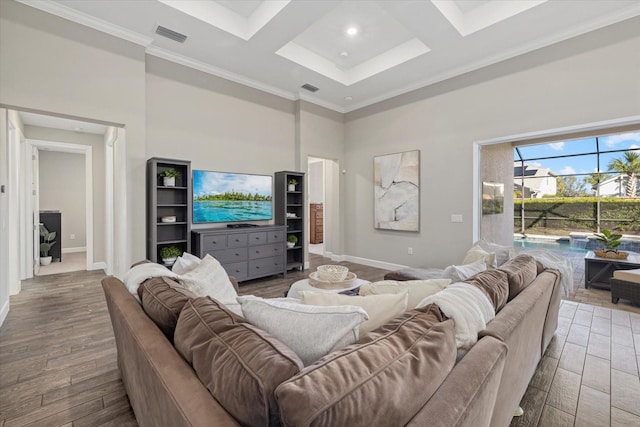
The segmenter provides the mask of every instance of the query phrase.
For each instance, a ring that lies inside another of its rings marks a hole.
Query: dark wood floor
[[[11,310],[0,331],[0,427],[29,425],[38,426],[137,426],[117,369],[115,343],[100,283],[103,274],[95,272],[77,272],[40,277],[23,282],[21,294],[11,297]],[[640,425],[640,381],[638,374],[640,359],[640,315],[571,301],[562,301],[560,328],[549,350],[540,364],[523,402],[526,414],[512,423],[517,426],[608,425]],[[270,297],[282,297],[291,283],[307,276],[317,265],[329,263],[328,259],[311,254],[311,269],[265,280],[247,282],[241,286],[241,293]],[[372,281],[382,280],[385,270],[349,263],[340,263],[347,266],[361,278]]]

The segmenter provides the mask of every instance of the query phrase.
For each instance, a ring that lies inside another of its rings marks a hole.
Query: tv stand
[[[285,260],[286,252],[285,242],[286,238],[286,227],[282,225],[266,225],[264,226],[252,226],[248,228],[222,228],[200,229],[192,231],[194,246],[193,254],[201,258],[208,254],[216,258],[229,275],[233,276],[240,282],[282,273],[286,276],[286,264]]]
[[[238,224],[227,224],[227,228],[234,228],[232,229],[241,228],[248,228],[257,227],[259,226],[255,224],[245,223],[240,223]]]

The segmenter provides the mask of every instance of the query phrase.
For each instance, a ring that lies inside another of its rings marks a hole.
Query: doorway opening
[[[31,200],[26,202],[34,219],[34,252],[33,273],[38,276],[93,269],[94,247],[93,147],[89,145],[75,144],[27,139],[27,152],[32,152],[31,179],[24,181],[32,183]]]
[[[308,157],[308,192],[309,214],[309,245],[308,249],[309,253],[320,255],[324,255],[324,217],[325,195],[325,159],[314,157]]]
[[[308,253],[321,255],[339,261],[342,255],[340,220],[340,177],[339,164],[337,160],[313,156],[309,156],[307,165],[308,199],[309,222],[307,228],[309,239]]]

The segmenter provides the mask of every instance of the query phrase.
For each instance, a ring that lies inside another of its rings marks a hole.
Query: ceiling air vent
[[[307,83],[301,86],[302,88],[311,92],[315,92],[319,90],[320,89],[312,85]]]
[[[180,43],[184,43],[184,42],[187,38],[187,36],[167,28],[160,25],[158,25],[156,29],[157,34],[167,38],[171,39]]]

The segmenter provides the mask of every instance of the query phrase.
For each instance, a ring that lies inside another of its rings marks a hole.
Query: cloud
[[[547,144],[550,148],[556,151],[562,151],[564,147],[565,142],[561,141],[562,142],[556,142]]]
[[[558,172],[561,175],[566,175],[575,174],[576,172],[574,168],[570,166],[566,166]]]
[[[630,133],[626,133],[608,136],[600,138],[600,141],[604,142],[607,147],[612,148],[622,142],[640,142],[640,132],[632,132]]]
[[[640,145],[636,144],[633,144],[628,148],[633,149],[639,149],[640,147]]]

